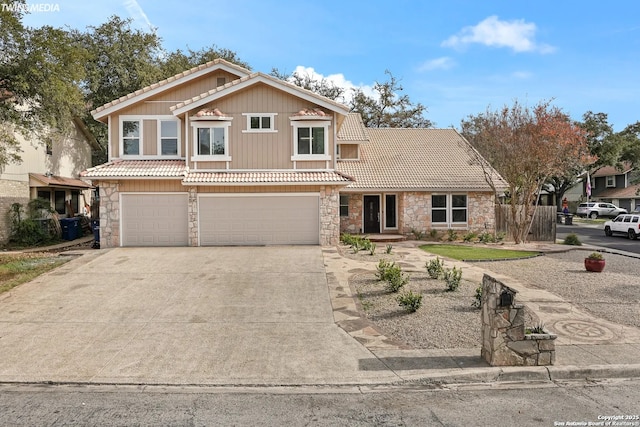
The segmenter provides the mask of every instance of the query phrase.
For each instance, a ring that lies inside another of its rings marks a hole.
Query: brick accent
[[[26,205],[30,199],[29,197],[30,193],[28,181],[0,180],[0,243],[7,243],[11,231],[9,213],[12,204],[19,203]]]
[[[363,203],[363,194],[347,194],[349,201],[349,215],[345,217],[340,217],[340,232],[344,232],[353,234],[362,232]]]

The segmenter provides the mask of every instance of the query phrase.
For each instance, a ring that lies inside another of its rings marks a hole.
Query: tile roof
[[[222,184],[302,184],[341,183],[345,184],[351,182],[350,178],[336,172],[321,171],[315,172],[285,172],[271,171],[269,172],[191,172],[187,173],[183,181],[184,184]]]
[[[220,58],[218,58],[203,64],[199,65],[190,69],[150,85],[128,94],[97,108],[91,112],[92,116],[106,109],[117,105],[123,102],[162,87],[200,71],[210,68],[214,69],[218,68],[217,65],[222,65],[236,70],[243,75],[247,75],[251,72],[244,68]]]
[[[337,134],[338,140],[347,141],[360,142],[369,140],[369,136],[366,128],[359,113],[349,113],[345,118]]]
[[[186,165],[184,160],[118,160],[90,168],[80,174],[82,177],[91,178],[141,178],[147,177],[152,178],[183,178],[186,170]]]
[[[93,186],[86,182],[79,179],[69,178],[59,176],[51,175],[46,175],[34,173],[29,173],[29,177],[35,179],[40,182],[46,186],[62,187],[85,188],[91,188]]]
[[[345,189],[408,189],[438,191],[460,190],[461,191],[476,190],[491,191],[490,186],[486,183],[482,169],[478,166],[471,164],[468,152],[469,144],[455,129],[439,129],[417,128],[408,129],[390,128],[368,128],[370,140],[360,144],[360,161],[339,161],[336,169],[356,180]],[[502,178],[498,178],[504,186]]]

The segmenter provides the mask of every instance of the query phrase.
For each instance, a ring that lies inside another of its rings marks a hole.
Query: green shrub
[[[579,239],[577,235],[575,233],[571,233],[566,236],[564,243],[566,245],[573,245],[578,246],[582,245],[582,243]]]
[[[493,234],[488,232],[483,232],[479,237],[479,242],[484,243],[494,243],[496,242],[496,238]]]
[[[444,275],[444,279],[447,285],[447,291],[455,291],[459,287],[461,280],[462,274],[462,270],[455,267],[452,269],[446,269]]]
[[[369,252],[372,257],[375,253],[377,245],[375,243],[371,243],[369,247]]]
[[[478,234],[474,232],[469,232],[463,235],[463,241],[466,242],[473,242],[478,236]]]
[[[376,276],[379,281],[386,281],[388,278],[388,272],[390,269],[395,267],[395,263],[393,262],[389,262],[388,260],[384,259],[380,259],[378,264],[376,268],[377,268]]]
[[[29,202],[27,209],[29,215],[25,214],[23,205],[16,203],[12,204],[9,213],[11,228],[9,240],[11,243],[22,246],[34,246],[43,244],[55,240],[49,231],[49,227],[43,228],[39,222],[35,220],[43,217],[52,211],[49,205],[44,205],[42,200],[35,199]]]
[[[427,262],[425,266],[429,275],[433,279],[437,279],[443,276],[444,270],[444,262],[437,257]]]
[[[429,235],[431,239],[437,239],[438,235],[438,230],[434,229],[430,229],[432,230],[429,230]]]
[[[399,291],[403,286],[407,284],[409,280],[409,276],[403,273],[402,272],[400,267],[396,265],[395,265],[387,270],[386,288],[387,290],[394,293]]]
[[[418,293],[413,293],[412,291],[408,291],[398,295],[396,299],[400,306],[404,308],[407,312],[412,313],[416,311],[421,307],[423,295]]]
[[[386,247],[386,254],[391,254],[392,252],[393,246],[391,244],[387,244]]]
[[[447,231],[448,237],[447,235],[447,240],[450,242],[457,240],[457,233],[456,231],[452,229],[448,229]]]
[[[423,231],[413,228],[412,227],[411,232],[416,240],[422,240],[424,237],[424,233]]]

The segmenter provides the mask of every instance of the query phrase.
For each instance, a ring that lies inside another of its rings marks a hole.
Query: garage
[[[121,198],[121,217],[122,237],[121,242],[122,246],[188,246],[188,197],[186,193],[122,193]]]
[[[294,245],[319,244],[319,194],[300,194],[289,194],[215,195],[200,195],[198,203],[200,246],[229,245]]]

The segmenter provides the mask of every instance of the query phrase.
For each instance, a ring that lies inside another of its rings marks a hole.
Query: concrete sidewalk
[[[407,350],[382,334],[368,321],[360,317],[348,281],[350,274],[375,269],[376,262],[371,262],[368,268],[362,262],[343,257],[333,248],[324,248],[325,262],[336,323],[364,345],[388,368],[404,380],[449,383],[499,381],[542,381],[617,378],[640,378],[640,329],[617,324],[592,316],[546,290],[529,288],[512,278],[490,272],[483,268],[483,263],[470,263],[448,260],[447,264],[463,269],[465,280],[481,283],[483,274],[488,273],[518,290],[517,301],[531,307],[545,325],[553,325],[553,332],[558,335],[556,342],[556,365],[547,367],[490,367],[480,356],[480,348]],[[436,257],[417,248],[422,242],[409,241],[395,244],[396,250],[403,252],[403,270],[409,272],[424,271],[425,262]],[[517,249],[549,252],[567,251],[566,247],[547,244],[529,244],[524,247],[520,244]],[[636,253],[623,255],[637,257]]]

